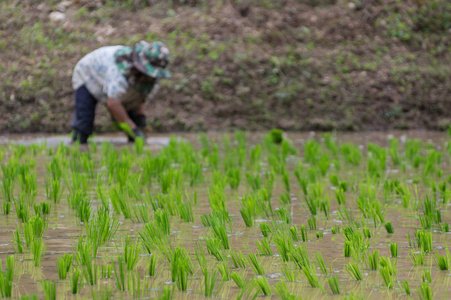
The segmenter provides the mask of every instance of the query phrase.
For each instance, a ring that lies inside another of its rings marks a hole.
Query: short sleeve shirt
[[[149,93],[156,89],[156,84],[150,88],[144,90],[131,87],[126,78],[120,71],[115,61],[115,53],[126,46],[109,46],[100,48],[88,54],[78,62],[73,72],[72,83],[74,91],[84,85],[92,95],[95,98],[99,101],[106,103],[108,98],[112,98],[121,102],[127,110],[135,108],[140,104],[144,102]]]

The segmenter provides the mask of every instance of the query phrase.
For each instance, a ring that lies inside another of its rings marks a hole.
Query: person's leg
[[[78,89],[74,92],[75,104],[75,110],[72,122],[72,126],[74,130],[73,141],[79,140],[81,144],[82,143],[86,143],[88,138],[92,134],[94,125],[95,111],[97,101],[90,93],[84,85]]]

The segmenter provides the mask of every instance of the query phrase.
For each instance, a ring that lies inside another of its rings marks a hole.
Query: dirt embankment
[[[83,55],[101,46],[115,44],[131,45],[140,39],[164,41],[172,51],[171,70],[174,78],[164,82],[156,97],[146,108],[154,131],[189,130],[225,130],[231,128],[254,130],[278,127],[289,130],[363,130],[401,128],[445,129],[451,124],[450,102],[451,88],[451,3],[446,0],[419,1],[361,0],[311,0],[307,1],[285,0],[274,1],[258,0],[182,0],[162,1],[140,0],[122,1],[80,0],[68,1],[6,0],[0,3],[0,110],[3,114],[0,123],[1,132],[70,132],[69,122],[73,109],[71,78],[72,68]],[[113,130],[104,107],[99,106],[96,127],[99,131]]]

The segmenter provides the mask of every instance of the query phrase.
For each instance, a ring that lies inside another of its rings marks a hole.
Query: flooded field
[[[114,136],[96,137],[88,146],[70,145],[68,137],[15,136],[0,138],[1,183],[0,190],[0,257],[3,263],[0,278],[0,296],[22,299],[150,299],[200,299],[204,298],[245,299],[265,297],[269,299],[310,299],[314,298],[373,299],[388,298],[447,299],[449,295],[451,255],[449,251],[449,206],[451,202],[450,139],[446,133],[432,132],[355,133],[351,134],[281,133],[273,130],[269,133],[194,134],[174,136],[154,136],[145,143],[127,144],[125,138]]]

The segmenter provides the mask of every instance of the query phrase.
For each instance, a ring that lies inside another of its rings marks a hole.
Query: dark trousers
[[[71,125],[73,128],[81,133],[90,136],[93,132],[96,105],[98,101],[94,98],[84,85],[76,90],[74,94],[75,106],[75,110],[72,121]],[[127,113],[131,120],[138,125],[139,121],[138,122],[139,117],[134,110],[128,110]]]

